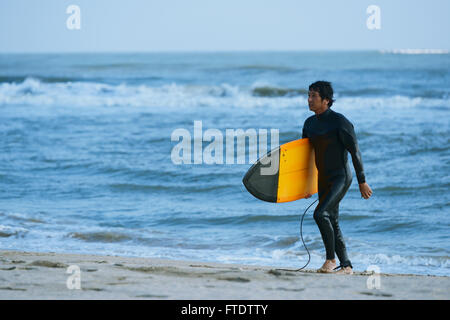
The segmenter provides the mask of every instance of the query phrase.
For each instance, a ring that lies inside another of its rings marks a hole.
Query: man
[[[335,273],[353,274],[352,265],[348,257],[343,236],[338,223],[339,203],[346,193],[352,182],[352,177],[347,159],[348,151],[351,155],[353,164],[356,174],[361,194],[364,199],[369,199],[372,194],[372,190],[366,182],[361,156],[352,123],[341,114],[330,109],[334,101],[331,83],[324,81],[317,81],[309,86],[308,101],[309,109],[316,114],[305,120],[302,137],[310,139],[315,153],[315,160],[318,171],[318,188],[319,202],[314,213],[314,218],[319,228],[326,250],[326,261],[318,271],[328,273],[334,272],[335,269],[342,268]],[[340,262],[340,266],[336,268],[335,252]]]

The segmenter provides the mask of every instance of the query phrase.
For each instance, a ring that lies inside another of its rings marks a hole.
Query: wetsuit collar
[[[322,113],[318,115],[317,116],[318,119],[321,120],[325,119],[326,118],[330,115],[331,111],[331,110],[329,107],[327,110]]]

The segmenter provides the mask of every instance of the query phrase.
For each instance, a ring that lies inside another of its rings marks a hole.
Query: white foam
[[[178,110],[187,108],[206,107],[231,108],[297,108],[301,106],[307,106],[307,96],[281,97],[265,97],[253,96],[251,88],[244,88],[224,83],[220,85],[181,85],[174,83],[164,85],[157,87],[152,87],[145,85],[134,86],[125,84],[113,85],[91,82],[77,82],[45,83],[33,78],[27,78],[21,83],[0,83],[0,105],[23,105],[77,107],[114,106],[146,107],[164,110]],[[362,97],[340,97],[336,102],[336,106],[344,109],[353,108],[403,108],[421,106],[429,106],[450,107],[450,99],[411,97],[396,95],[394,96]]]
[[[410,97],[398,95],[382,97],[343,97],[337,100],[333,106],[337,106],[346,109],[350,109],[354,108],[358,109],[365,108],[385,109],[392,108],[409,108],[421,106],[435,107],[437,106],[450,107],[450,100],[446,99],[431,98],[415,97]]]
[[[18,227],[13,227],[4,225],[0,225],[0,232],[9,236],[23,236],[26,232],[27,234],[28,230],[24,228]]]

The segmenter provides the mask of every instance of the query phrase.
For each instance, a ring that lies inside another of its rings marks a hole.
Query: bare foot
[[[333,273],[334,268],[336,268],[336,260],[334,259],[332,260],[326,260],[322,267],[317,270],[317,272],[322,273]]]

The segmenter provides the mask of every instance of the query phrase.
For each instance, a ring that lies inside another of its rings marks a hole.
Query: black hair
[[[318,92],[321,98],[329,100],[328,105],[330,108],[335,101],[333,98],[333,89],[331,83],[326,81],[316,81],[309,86],[309,90]]]

